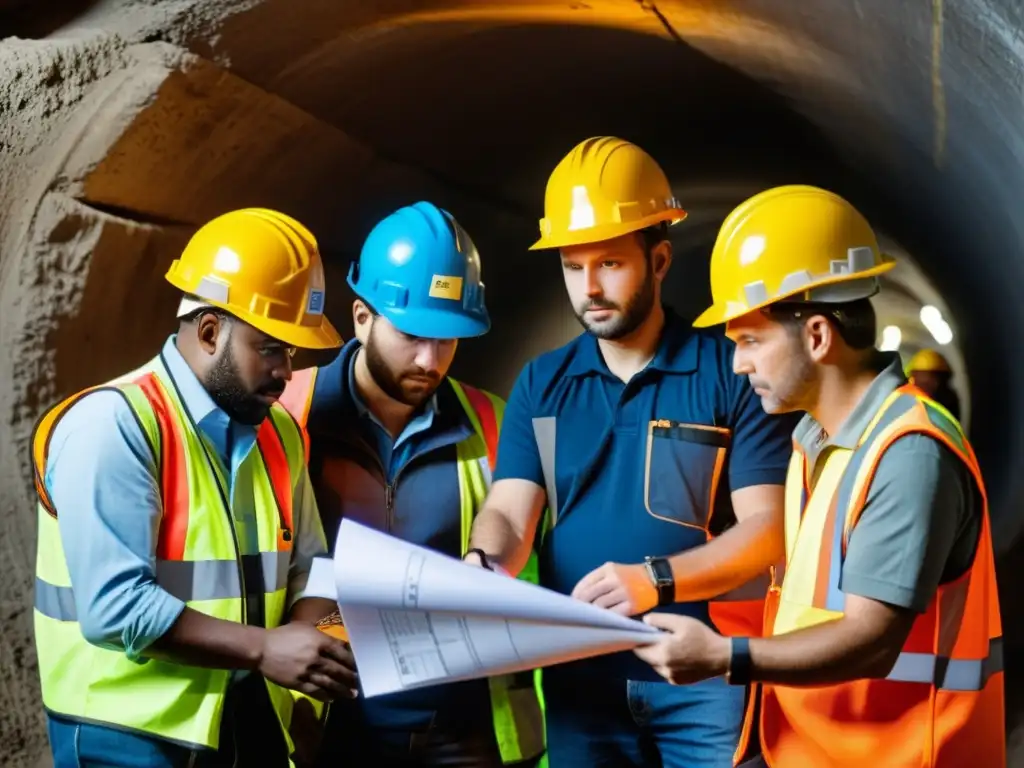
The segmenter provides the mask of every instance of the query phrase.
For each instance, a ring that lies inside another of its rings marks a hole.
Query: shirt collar
[[[879,357],[887,363],[884,368],[874,379],[834,436],[826,436],[822,427],[810,414],[805,415],[794,432],[794,437],[806,452],[818,443],[818,449],[829,446],[852,450],[857,447],[862,436],[885,401],[895,390],[907,383],[898,353],[879,352]]]
[[[691,373],[697,369],[699,357],[699,335],[680,318],[671,307],[664,306],[665,322],[657,350],[646,369],[679,374]],[[597,338],[586,331],[577,338],[575,353],[567,369],[567,375],[578,376],[593,374],[611,375],[609,370],[601,354]]]

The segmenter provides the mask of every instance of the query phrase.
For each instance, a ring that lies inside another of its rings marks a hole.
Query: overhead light
[[[953,334],[952,329],[944,319],[940,310],[932,305],[924,305],[920,311],[920,319],[922,323],[932,336],[937,343],[941,345],[947,345],[953,340]]]
[[[898,326],[890,325],[883,328],[881,342],[879,348],[882,351],[897,351],[900,346],[902,338],[901,330]]]

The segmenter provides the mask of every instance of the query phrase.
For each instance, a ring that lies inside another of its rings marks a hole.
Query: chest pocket
[[[715,501],[720,477],[731,440],[731,431],[725,428],[660,419],[649,421],[647,430],[644,485],[645,505],[648,513],[661,520],[707,531]]]

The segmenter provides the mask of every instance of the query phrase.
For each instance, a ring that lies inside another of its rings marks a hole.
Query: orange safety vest
[[[987,501],[983,480],[972,448],[952,415],[910,384],[893,392],[852,450],[831,449],[812,491],[808,479],[808,462],[798,446],[791,460],[786,507],[787,571],[780,591],[776,587],[777,613],[769,622],[774,636],[842,617],[845,599],[838,585],[848,539],[862,512],[879,461],[893,441],[912,432],[928,435],[946,446],[970,469],[982,497],[981,529],[971,568],[958,579],[940,586],[927,609],[916,620],[895,664],[885,679],[867,679],[819,687],[763,686],[760,717],[761,747],[766,763],[774,768],[879,766],[883,768],[1002,768],[1006,763],[1005,751],[1002,635]],[[756,707],[750,702],[736,761],[745,753]]]

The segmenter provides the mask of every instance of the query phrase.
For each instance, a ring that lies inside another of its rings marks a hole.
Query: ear
[[[199,317],[196,326],[197,341],[201,349],[211,356],[217,352],[219,341],[221,337],[224,324],[216,314],[210,313],[205,313]]]
[[[806,320],[804,326],[804,335],[807,351],[812,360],[817,363],[821,362],[835,350],[839,337],[834,326],[822,315],[813,315]]]
[[[352,304],[354,333],[360,344],[365,345],[369,336],[370,328],[373,321],[373,314],[367,305],[361,299],[356,299]]]
[[[667,273],[671,265],[673,256],[673,250],[671,242],[667,239],[660,242],[653,248],[651,253],[652,265],[655,277],[659,280],[663,280]]]

